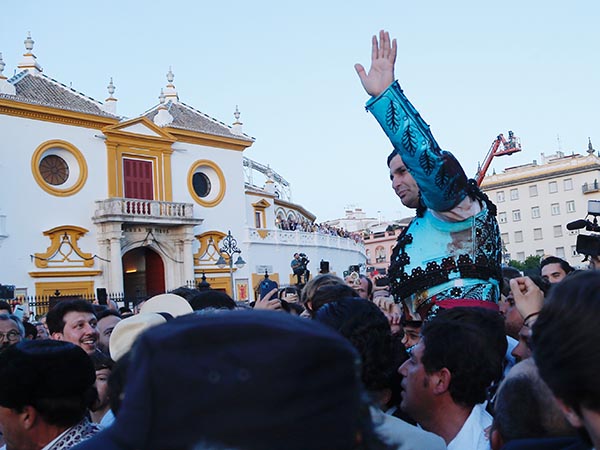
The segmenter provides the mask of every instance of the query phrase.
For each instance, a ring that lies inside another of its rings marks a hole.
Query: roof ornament
[[[37,61],[35,56],[32,52],[35,41],[31,37],[31,32],[28,32],[27,37],[24,41],[26,51],[23,55],[23,59],[18,66],[20,69],[29,71],[29,73],[36,75],[41,73],[43,70]]]
[[[159,104],[157,113],[154,117],[153,122],[158,126],[162,127],[171,124],[173,120],[173,116],[169,112],[166,105],[166,97],[162,88],[159,97],[160,104]]]
[[[42,73],[42,66],[39,65],[35,56],[32,52],[35,41],[31,38],[31,32],[27,32],[27,38],[22,42],[25,44],[25,48],[26,52],[23,54],[23,58],[20,63],[17,67],[22,70],[27,70],[30,74],[35,75]]]
[[[109,93],[109,97],[112,98],[116,88],[115,87],[113,82],[113,78],[111,76],[109,84],[107,87],[108,93]]]
[[[588,136],[588,151],[587,149],[588,154],[592,155],[595,151],[595,150],[592,145],[590,136],[589,138]]]
[[[28,32],[28,34],[26,39],[24,42],[26,50],[30,53],[32,52],[33,46],[35,42],[31,37],[31,32]]]
[[[107,89],[109,96],[105,101],[101,108],[105,111],[116,115],[117,99],[113,95],[116,89],[113,82],[113,78],[111,76]]]
[[[171,101],[174,103],[177,103],[179,99],[175,86],[173,83],[174,77],[171,66],[169,66],[169,72],[166,74],[168,83],[164,91],[165,99],[166,97],[166,102]]]
[[[244,133],[243,132],[242,126],[243,124],[240,120],[241,113],[240,112],[237,104],[235,110],[234,114],[235,120],[233,124],[232,123],[232,128],[231,132],[234,134],[240,135]]]
[[[16,93],[15,87],[7,81],[7,77],[3,75],[3,71],[5,67],[5,64],[2,57],[2,53],[0,51],[0,94],[4,94],[15,95]]]

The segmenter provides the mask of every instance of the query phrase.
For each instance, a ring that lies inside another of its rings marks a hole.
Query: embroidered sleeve
[[[441,150],[430,131],[429,127],[403,93],[398,83],[394,82],[380,96],[370,99],[366,106],[380,124],[411,174],[415,179],[420,190],[422,200],[427,207],[435,211],[448,211],[460,203],[467,194],[467,178],[460,164],[451,153]]]

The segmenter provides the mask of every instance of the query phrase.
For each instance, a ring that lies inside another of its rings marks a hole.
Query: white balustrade
[[[150,200],[118,198],[112,198],[99,201],[96,201],[96,209],[94,217],[94,222],[101,222],[115,220],[139,222],[180,222],[201,221],[193,217],[193,205],[190,203],[180,203]]]

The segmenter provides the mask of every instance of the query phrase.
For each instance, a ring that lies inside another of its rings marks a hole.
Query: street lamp
[[[220,256],[216,264],[220,268],[222,269],[229,265],[230,276],[232,297],[235,301],[236,297],[233,276],[233,264],[239,269],[244,267],[246,263],[241,256],[241,251],[237,246],[237,241],[234,239],[229,229],[227,236],[222,239],[221,244],[222,246],[219,248]],[[238,254],[237,260],[233,263],[233,255]],[[223,256],[223,254],[228,255],[228,263]]]

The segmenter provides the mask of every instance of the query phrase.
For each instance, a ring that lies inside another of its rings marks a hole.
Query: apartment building
[[[569,231],[566,227],[567,223],[586,217],[588,200],[600,200],[600,159],[594,150],[590,141],[586,155],[575,154],[565,155],[562,151],[548,157],[541,153],[541,161],[505,169],[502,173],[486,176],[481,187],[498,207],[498,220],[504,248],[503,253],[503,260],[507,262],[512,259],[520,261],[531,255],[547,256],[552,255],[563,258],[575,267],[582,266],[582,256],[576,253],[576,239],[578,233],[589,233],[584,230]]]

